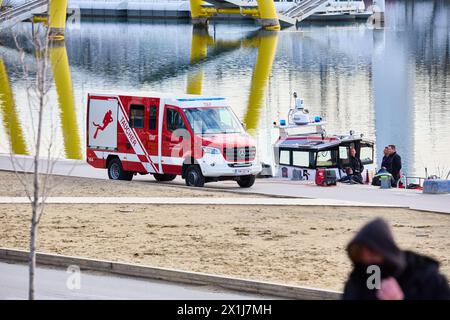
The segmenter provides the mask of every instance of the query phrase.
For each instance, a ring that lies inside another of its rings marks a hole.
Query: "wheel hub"
[[[119,167],[116,163],[112,164],[111,169],[111,175],[113,179],[118,179],[120,174],[119,171]]]
[[[197,183],[198,179],[198,174],[194,171],[190,171],[188,177],[189,175],[189,181],[191,185],[195,185]]]

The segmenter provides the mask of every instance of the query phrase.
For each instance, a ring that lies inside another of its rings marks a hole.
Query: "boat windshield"
[[[213,107],[207,108],[204,107],[200,108],[187,108],[183,110],[188,120],[191,127],[195,134],[207,134],[230,133],[240,133],[243,131],[243,127],[235,115],[229,107]]]

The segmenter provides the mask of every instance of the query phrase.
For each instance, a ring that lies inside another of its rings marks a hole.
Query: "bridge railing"
[[[0,15],[0,23],[1,23],[7,20],[11,20],[27,12],[40,7],[47,4],[48,6],[48,0],[32,0],[34,1],[29,1],[20,5],[16,6],[11,9],[6,11],[1,14]]]

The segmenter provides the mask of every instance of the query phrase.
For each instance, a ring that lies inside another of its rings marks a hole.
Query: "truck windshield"
[[[184,109],[184,112],[194,133],[199,134],[235,133],[240,133],[243,131],[243,127],[229,107],[213,107],[207,108],[203,107],[201,108],[188,108]]]

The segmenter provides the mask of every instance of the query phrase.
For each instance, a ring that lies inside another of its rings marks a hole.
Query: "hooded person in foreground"
[[[448,281],[445,276],[439,273],[439,263],[432,258],[409,251],[402,251],[396,245],[389,227],[385,221],[379,218],[365,225],[356,235],[347,247],[349,257],[353,263],[353,269],[345,285],[343,299],[348,300],[437,300],[450,300],[450,290]],[[379,266],[380,281],[377,288],[372,285],[373,267],[368,266]]]

